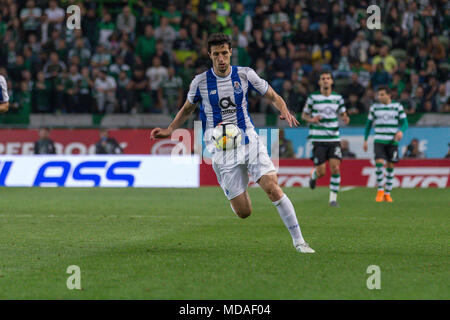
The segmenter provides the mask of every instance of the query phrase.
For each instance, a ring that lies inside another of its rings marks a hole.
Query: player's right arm
[[[173,132],[175,130],[179,128],[187,121],[189,117],[194,111],[196,107],[196,103],[194,104],[186,100],[183,106],[177,114],[173,121],[171,123],[166,129],[158,128],[153,129],[151,133],[151,139],[162,138],[166,138],[170,136]]]
[[[367,140],[370,133],[374,118],[374,106],[372,105],[369,110],[368,118],[366,124],[364,134],[364,138],[363,149],[366,153],[368,149],[368,147]]]
[[[198,102],[202,100],[199,90],[199,85],[201,81],[201,77],[197,75],[193,80],[190,85],[189,91],[187,95],[187,98],[184,104],[174,119],[171,123],[166,129],[158,128],[153,129],[150,137],[152,140],[158,138],[166,138],[170,136],[173,132],[175,130],[181,127],[186,121],[189,117],[194,111]]]
[[[8,95],[7,84],[5,78],[2,76],[0,76],[0,113],[3,113],[8,111],[9,109],[9,99]]]
[[[313,101],[311,97],[312,96],[308,96],[307,100],[302,113],[302,119],[307,122],[310,123],[317,123],[320,121],[321,117],[322,116],[318,115],[314,117],[311,116],[312,110]]]

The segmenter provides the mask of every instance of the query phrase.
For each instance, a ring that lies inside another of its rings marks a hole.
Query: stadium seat
[[[386,44],[390,49],[392,46],[392,40],[389,36],[385,35],[382,38],[382,39],[385,45]]]
[[[403,60],[405,59],[407,54],[405,50],[401,49],[393,49],[390,53],[397,61],[399,60]]]
[[[449,40],[447,36],[442,35],[438,37],[439,41],[447,48],[449,44]]]
[[[440,69],[444,72],[450,73],[450,63],[444,62],[442,64],[441,62],[438,66],[439,70]]]
[[[342,93],[351,82],[352,81],[348,78],[341,78],[339,79],[335,79],[334,84],[334,91],[335,91],[340,94],[342,94]]]

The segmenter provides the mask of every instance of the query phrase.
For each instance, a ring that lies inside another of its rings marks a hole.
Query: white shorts
[[[217,177],[219,183],[228,199],[231,200],[246,191],[249,181],[249,174],[256,183],[263,175],[271,173],[276,173],[277,171],[267,152],[267,148],[265,144],[260,141],[259,136],[255,135],[247,145],[243,145],[233,150],[215,152],[212,158],[212,165]]]

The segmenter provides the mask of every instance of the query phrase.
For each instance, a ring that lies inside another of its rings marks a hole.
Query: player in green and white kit
[[[380,103],[374,103],[370,108],[365,130],[363,150],[368,151],[367,141],[372,125],[375,124],[375,135],[374,146],[376,169],[377,182],[378,188],[377,195],[375,201],[380,202],[384,201],[391,202],[393,201],[390,195],[392,188],[392,183],[394,176],[394,166],[398,161],[398,142],[403,138],[403,133],[408,127],[407,117],[401,104],[391,100],[390,94],[387,87],[381,86],[377,89],[377,98]],[[385,160],[387,161],[386,172],[386,182],[383,187],[384,177],[383,169]],[[401,127],[399,131],[399,124]]]
[[[313,190],[316,184],[316,180],[325,175],[326,169],[325,161],[329,161],[331,172],[329,206],[338,207],[337,199],[340,183],[340,163],[342,156],[340,142],[338,117],[340,117],[347,126],[349,120],[342,96],[332,90],[333,79],[330,72],[322,72],[319,79],[320,90],[309,95],[302,113],[302,119],[310,123],[309,138],[313,144],[313,154],[312,159],[314,163],[314,169],[312,170],[309,184]]]

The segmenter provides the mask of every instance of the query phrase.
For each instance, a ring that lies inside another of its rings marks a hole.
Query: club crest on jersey
[[[239,82],[238,81],[234,81],[234,92],[237,94],[239,94],[243,92],[242,88]]]

